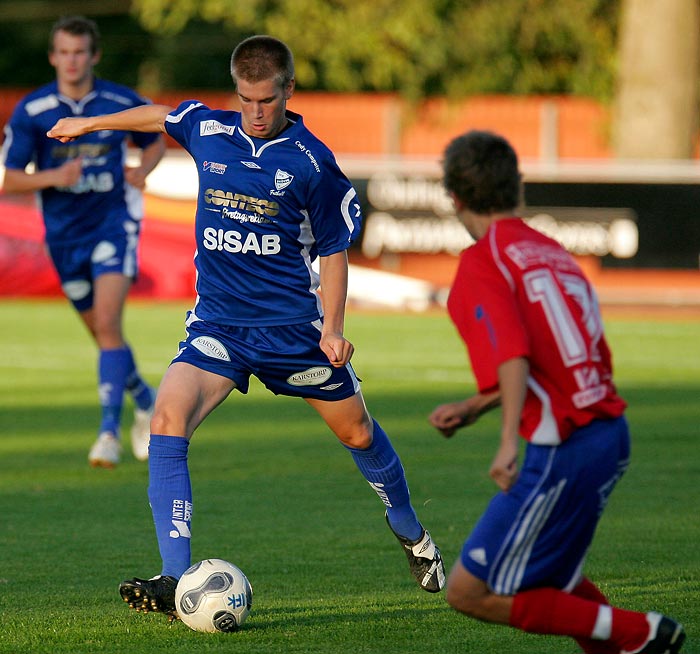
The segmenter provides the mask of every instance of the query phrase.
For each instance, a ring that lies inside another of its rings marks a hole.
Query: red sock
[[[514,597],[510,617],[510,625],[531,633],[564,635],[576,638],[591,638],[598,616],[600,603],[578,597],[554,588],[538,588],[517,593]]]
[[[642,647],[647,641],[650,635],[650,626],[646,618],[646,614],[637,612],[614,608],[613,613],[612,631],[611,640],[620,646],[620,649],[627,651],[634,651]]]
[[[642,647],[645,643],[649,636],[649,625],[646,619],[646,614],[637,612],[629,611],[613,607],[612,612],[613,616],[611,634],[611,640],[615,643],[610,650],[599,649],[608,641],[593,640],[589,642],[597,644],[598,648],[593,650],[584,649],[587,654],[607,654],[607,652],[618,652],[620,648],[632,650]],[[584,577],[578,586],[573,589],[572,594],[587,599],[593,600],[603,604],[609,604],[607,599],[594,583]]]
[[[608,641],[600,640],[596,640],[589,638],[575,638],[576,641],[585,654],[619,654],[620,649],[614,644]],[[570,593],[577,597],[598,602],[600,604],[609,604],[607,599],[597,586],[588,579],[584,577],[581,581]]]
[[[510,625],[531,633],[563,635],[579,639],[591,639],[613,643],[620,649],[633,650],[642,646],[648,637],[649,629],[645,614],[611,607],[604,603],[576,596],[554,588],[540,588],[517,593],[513,598],[510,620]],[[590,586],[585,586],[581,592],[592,592]]]
[[[595,601],[600,604],[609,604],[607,599],[597,586],[586,577],[582,577],[580,583],[570,592],[574,596]]]

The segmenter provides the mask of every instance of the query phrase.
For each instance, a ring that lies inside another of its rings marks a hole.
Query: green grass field
[[[158,614],[136,615],[119,598],[117,588],[122,578],[159,573],[159,558],[146,495],[147,468],[126,452],[123,463],[113,471],[89,469],[86,459],[98,422],[94,348],[63,300],[0,303],[3,329],[0,356],[0,652],[42,654],[246,652],[251,653],[434,653],[572,654],[578,650],[569,639],[536,636],[472,621],[449,610],[442,595],[424,594],[410,578],[403,553],[384,523],[382,506],[331,433],[302,401],[273,396],[256,383],[248,396],[234,394],[200,427],[189,452],[195,499],[193,558],[221,557],[240,565],[255,589],[253,610],[242,631],[234,634],[199,634]],[[700,322],[653,319],[606,319],[615,358],[618,388],[628,401],[633,437],[633,465],[611,498],[585,569],[617,605],[638,610],[661,610],[684,622],[689,637],[683,652],[700,654],[700,490]],[[354,362],[371,412],[381,421],[404,460],[414,503],[450,565],[495,488],[486,475],[499,430],[496,411],[448,442],[430,428],[425,418],[435,405],[474,390],[462,345],[444,315],[374,315],[350,312],[346,333],[356,346]],[[184,304],[130,304],[126,328],[143,372],[156,384],[183,334]],[[127,429],[131,419],[131,403],[124,408]]]

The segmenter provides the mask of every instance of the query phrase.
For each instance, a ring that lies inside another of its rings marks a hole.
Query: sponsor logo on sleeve
[[[226,172],[227,165],[215,162],[209,161],[203,161],[203,171],[217,174],[222,175]]]
[[[234,131],[234,126],[225,125],[215,120],[200,121],[200,136],[209,136],[222,133],[233,135]]]

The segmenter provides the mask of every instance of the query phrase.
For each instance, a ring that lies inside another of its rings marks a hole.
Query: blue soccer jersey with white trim
[[[321,316],[318,293],[319,279],[311,264],[317,258],[346,250],[358,235],[362,217],[356,193],[350,182],[339,168],[331,151],[304,126],[301,116],[288,111],[289,126],[272,140],[250,137],[242,130],[240,112],[211,109],[191,99],[183,103],[166,118],[166,131],[187,150],[195,161],[199,177],[196,219],[196,238],[197,302],[193,312],[198,318],[226,325],[245,326],[271,326],[309,322]]]
[[[46,136],[46,132],[62,117],[93,116],[112,113],[150,103],[128,87],[105,80],[95,79],[92,91],[78,102],[59,93],[56,80],[28,94],[17,106],[6,128],[2,159],[6,168],[22,170],[33,161],[38,171],[57,167],[71,159],[82,157],[83,172],[78,183],[68,188],[48,188],[40,191],[39,196],[46,232],[46,240],[53,244],[67,244],[93,237],[96,230],[107,233],[112,230],[123,231],[122,224],[125,219],[141,220],[142,214],[141,192],[125,183],[124,172],[127,137],[139,148],[145,148],[159,138],[158,134],[115,131],[106,130],[84,135],[72,142],[65,144]]]

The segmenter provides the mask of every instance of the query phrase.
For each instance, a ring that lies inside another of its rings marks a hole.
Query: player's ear
[[[91,64],[92,66],[96,66],[99,62],[101,58],[102,52],[101,50],[98,50],[93,53],[91,60]]]
[[[464,204],[458,197],[454,192],[451,191],[448,193],[450,198],[452,199],[456,212],[459,212],[464,209]]]
[[[285,89],[285,100],[289,100],[292,96],[295,88],[295,79],[291,79],[289,83]]]

